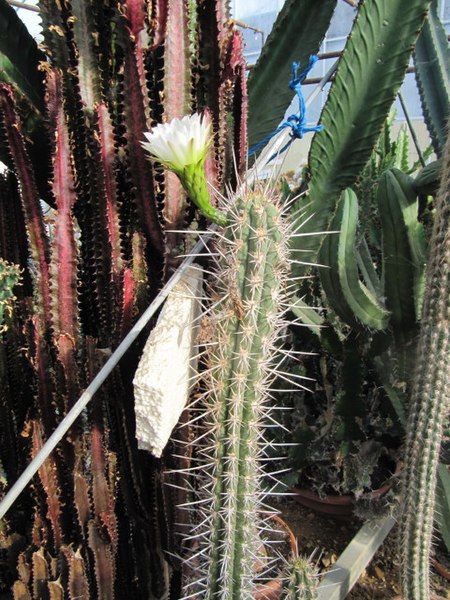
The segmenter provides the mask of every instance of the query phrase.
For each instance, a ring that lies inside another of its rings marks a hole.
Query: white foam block
[[[202,295],[203,273],[196,267],[187,269],[180,281],[169,294],[157,322],[147,341],[133,381],[134,387],[136,426],[136,436],[139,448],[152,452],[155,456],[160,457],[187,402],[193,377],[197,369],[196,331],[201,307],[198,297]]]

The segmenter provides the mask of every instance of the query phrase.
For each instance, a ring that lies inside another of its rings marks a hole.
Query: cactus
[[[404,156],[405,142],[403,133],[392,143],[390,134],[391,114],[370,160],[362,172],[356,187],[357,194],[349,188],[342,193],[330,224],[331,232],[323,240],[318,259],[323,268],[318,269],[321,286],[315,287],[302,283],[301,292],[307,302],[325,308],[326,314],[319,317],[296,302],[293,311],[295,317],[313,332],[312,348],[322,347],[321,359],[326,367],[306,362],[307,375],[323,378],[324,386],[333,385],[333,426],[325,439],[329,449],[335,447],[345,469],[364,439],[378,439],[384,445],[387,437],[381,437],[380,424],[383,418],[385,430],[395,439],[403,426],[406,402],[409,390],[424,291],[424,270],[427,253],[424,228],[420,218],[415,180],[395,166],[410,170]],[[312,434],[310,426],[322,398],[319,392],[310,409],[306,398],[309,422],[298,428],[298,437]],[[315,478],[323,478],[316,487],[337,481],[332,465],[329,473],[318,473],[315,466],[311,466]],[[311,458],[320,455],[320,447],[314,438],[302,444]],[[298,462],[303,461],[301,450],[298,454]],[[330,407],[324,403],[323,411]],[[394,448],[394,460],[398,451]]]
[[[240,170],[246,155],[246,90],[241,38],[228,21],[226,0],[183,1],[119,0],[39,0],[43,29],[42,53],[24,29],[13,9],[0,0],[0,79],[0,154],[10,171],[0,175],[0,257],[21,267],[23,283],[17,290],[17,302],[1,355],[0,453],[8,484],[14,481],[90,381],[177,264],[184,240],[167,229],[178,229],[200,219],[169,172],[150,163],[141,144],[144,132],[165,120],[197,111],[211,115],[213,141],[206,163],[207,179],[219,190],[237,179],[229,173],[233,151]],[[39,589],[33,584],[34,576],[14,586],[16,597],[38,598],[47,586],[52,597],[86,597],[112,599],[124,588],[136,599],[167,596],[173,562],[162,549],[175,551],[168,491],[161,486],[160,464],[137,451],[130,386],[139,348],[134,348],[42,469],[27,500],[21,500],[7,515],[8,530],[23,536],[24,560],[46,566],[35,554],[42,550],[50,567],[39,569]],[[12,587],[17,577],[13,558],[1,564],[0,580]],[[41,198],[51,205],[45,216]]]
[[[416,71],[416,77],[425,120],[436,156],[441,156],[445,145],[446,133],[446,124],[450,115],[450,51],[449,51],[446,31],[438,16],[438,0],[432,0],[429,13],[415,47],[414,58],[414,63]]]
[[[308,199],[299,199],[296,208],[308,204],[306,208],[304,233],[311,231],[326,231],[336,208],[341,191],[353,185],[369,158],[403,79],[416,40],[427,12],[429,0],[401,0],[394,2],[387,0],[366,0],[359,4],[357,16],[338,65],[337,71],[320,119],[325,131],[314,134],[309,155],[309,168],[310,174]],[[302,250],[305,263],[315,261],[320,245],[320,236],[294,238],[294,248]],[[300,265],[296,270],[299,276],[307,270],[308,265]]]
[[[295,556],[289,562],[287,566],[286,572],[287,581],[284,588],[283,600],[317,600],[318,575],[319,576],[317,567],[313,564],[311,560],[301,556]]]
[[[448,383],[450,375],[449,328],[450,294],[450,138],[448,138],[444,155],[440,188],[436,201],[435,218],[429,251],[429,259],[427,267],[424,305],[416,358],[416,365],[409,407],[409,416],[407,425],[406,456],[403,480],[403,495],[401,525],[401,580],[405,600],[430,600],[429,564],[432,539],[438,464],[444,426],[449,413],[448,394]]]
[[[266,493],[262,485],[265,450],[264,423],[272,420],[269,407],[270,384],[276,371],[277,347],[284,323],[283,316],[288,304],[287,285],[289,269],[287,246],[289,232],[276,193],[258,189],[241,191],[227,213],[229,224],[223,231],[214,252],[218,252],[213,293],[214,304],[211,308],[212,338],[207,346],[204,403],[204,423],[196,445],[199,458],[198,498],[192,505],[196,519],[193,531],[188,535],[187,540],[197,539],[194,556],[187,560],[196,573],[186,585],[185,596],[242,600],[253,598],[255,561],[268,560],[260,556],[263,543],[260,533],[267,525],[262,515]],[[195,556],[200,557],[196,565]]]

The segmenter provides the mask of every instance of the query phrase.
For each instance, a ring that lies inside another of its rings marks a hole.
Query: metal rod
[[[388,516],[374,521],[366,522],[351,541],[338,559],[324,575],[318,588],[317,600],[344,600],[358,580],[361,574],[370,562],[378,549],[384,541],[396,522],[395,517]]]
[[[9,4],[14,7],[21,8],[29,11],[36,12],[40,12],[39,7],[21,2],[17,0],[7,0],[8,4]]]
[[[320,53],[317,55],[319,60],[324,60],[332,58],[340,58],[342,55],[342,51],[332,51],[328,52]],[[255,64],[246,64],[246,69],[250,71],[254,68]],[[320,80],[319,78],[318,83]]]
[[[320,83],[321,79],[322,78],[317,77],[316,78],[312,78],[306,79],[305,80],[302,85],[311,85],[315,84]],[[406,71],[406,74],[413,73],[415,73],[415,68],[413,67],[408,67]]]
[[[401,93],[399,91],[398,96],[399,100],[406,120],[411,136],[417,152],[419,160],[424,168],[426,164],[422,153],[420,147],[416,133],[411,120],[405,103]]]
[[[187,257],[174,273],[150,305],[122,341],[83,393],[20,476],[0,502],[0,519],[3,517],[45,461],[104,382],[165,300],[172,289],[180,279],[186,270],[194,261],[196,255],[202,252],[218,227],[212,226],[208,232],[202,236],[191,251],[191,255]],[[266,166],[273,154],[279,150],[285,142],[283,130],[280,135],[270,141],[261,153],[246,177],[246,182],[254,181],[258,176],[259,171]],[[337,66],[337,60],[323,78],[318,86],[307,99],[306,106],[311,104],[333,73]],[[278,138],[283,139],[280,144]]]
[[[264,31],[260,29],[250,25],[241,20],[235,19],[231,19],[231,22],[235,25],[244,29],[248,29],[253,31],[261,35],[261,47],[264,46],[265,40],[265,35]]]

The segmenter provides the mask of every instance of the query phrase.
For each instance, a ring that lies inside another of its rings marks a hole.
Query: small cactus
[[[269,569],[268,553],[264,551],[264,535],[260,535],[261,530],[270,527],[270,518],[264,519],[266,493],[263,488],[263,461],[267,455],[263,428],[269,420],[274,423],[269,406],[270,384],[276,375],[276,367],[279,362],[277,347],[284,326],[283,315],[288,308],[288,280],[290,267],[288,255],[289,229],[283,218],[282,210],[275,193],[258,189],[242,191],[227,212],[229,225],[223,229],[214,252],[216,259],[216,282],[213,286],[211,314],[212,318],[211,339],[207,346],[203,423],[196,446],[196,454],[202,461],[198,468],[198,499],[191,503],[197,523],[187,539],[194,542],[196,555],[187,560],[196,572],[185,588],[186,597],[229,600],[250,600],[253,596],[256,563]]]
[[[285,587],[285,592],[283,598],[286,600],[317,600],[317,592],[318,570],[311,559],[297,555],[287,564],[287,581]]]
[[[405,600],[430,600],[429,563],[432,540],[437,471],[444,426],[449,411],[448,390],[450,375],[449,322],[450,300],[450,137],[446,145],[440,189],[436,200],[435,219],[430,245],[422,320],[418,345],[415,374],[412,389],[409,418],[407,427],[406,454],[403,483],[403,499],[401,525],[401,579]]]

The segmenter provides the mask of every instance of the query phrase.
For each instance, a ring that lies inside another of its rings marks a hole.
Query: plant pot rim
[[[257,585],[253,595],[254,600],[278,600],[281,596],[283,588],[283,580],[280,574],[279,576],[267,582]],[[297,539],[289,526],[279,514],[275,513],[270,515],[270,516],[279,526],[285,530],[289,538],[289,543],[291,550],[291,554],[296,554],[298,551]]]
[[[311,509],[324,514],[339,516],[350,516],[357,501],[356,497],[351,494],[340,495],[338,494],[330,494],[323,497],[311,490],[297,487],[292,487],[293,497],[296,501]],[[391,489],[392,485],[391,481],[387,481],[383,485],[376,489],[362,494],[361,498],[369,500],[375,499],[381,497]],[[397,462],[395,472],[388,478],[398,477],[402,469],[402,462]]]
[[[436,558],[432,558],[431,562],[436,572],[442,577],[450,581],[450,570],[445,566],[437,559]]]

